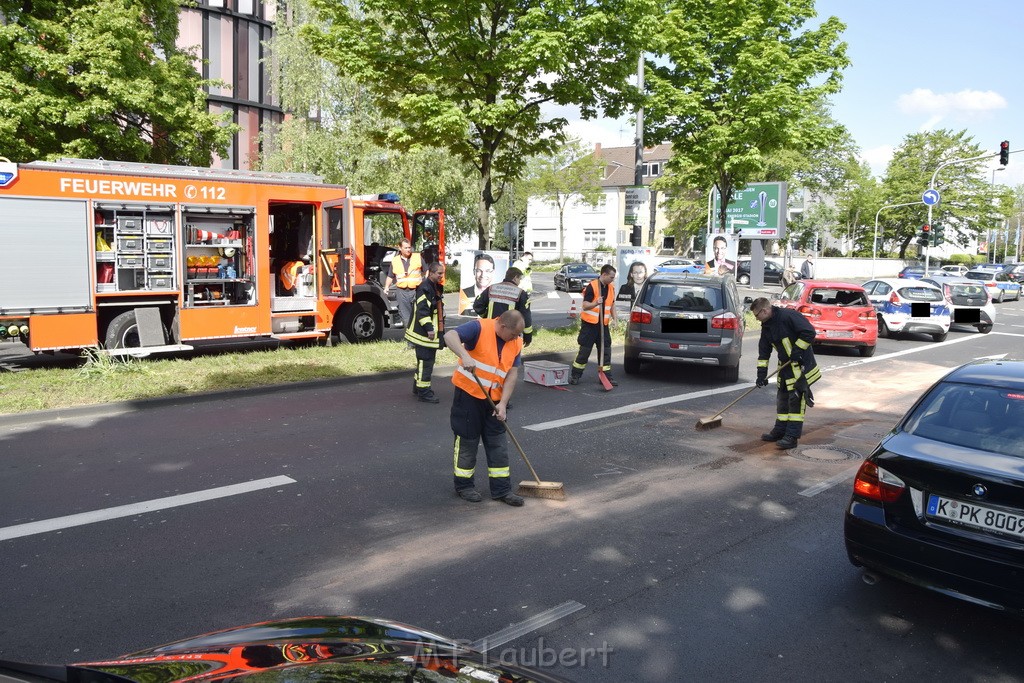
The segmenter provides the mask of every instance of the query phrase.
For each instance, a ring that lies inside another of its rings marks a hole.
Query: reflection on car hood
[[[492,680],[555,682],[565,680],[551,675],[504,663],[501,658],[474,651],[467,645],[421,629],[396,622],[367,617],[310,617],[261,623],[229,629],[179,641],[108,660],[79,663],[70,668],[110,674],[109,681],[126,680],[150,683],[170,683],[184,681],[212,681],[258,676],[261,681],[328,680],[386,680],[431,681],[436,680],[469,681]]]

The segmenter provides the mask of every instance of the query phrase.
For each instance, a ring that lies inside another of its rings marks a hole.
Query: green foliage
[[[835,145],[846,133],[828,117],[825,99],[840,88],[840,70],[847,65],[846,46],[839,38],[844,25],[832,16],[813,29],[804,29],[805,22],[815,16],[810,0],[734,0],[730,2],[707,2],[703,0],[666,0],[666,11],[653,38],[653,50],[659,57],[648,65],[645,138],[673,142],[673,157],[668,166],[686,188],[708,188],[715,184],[724,197],[730,197],[734,188],[755,181],[775,180],[768,172],[794,172],[807,166],[800,158]],[[725,228],[725,211],[718,217]]]
[[[389,148],[406,150],[420,144],[446,148],[455,159],[474,168],[478,178],[477,232],[481,249],[486,246],[493,205],[502,197],[506,184],[522,177],[528,158],[552,151],[562,136],[565,119],[542,120],[540,106],[545,103],[578,104],[584,117],[594,117],[600,108],[617,117],[632,98],[625,84],[633,71],[642,38],[648,33],[653,0],[526,0],[516,3],[452,3],[441,0],[410,0],[398,4],[389,0],[364,0],[357,9],[333,0],[312,0],[324,20],[323,25],[306,27],[303,33],[314,50],[358,82],[394,121],[381,135]]]
[[[203,89],[205,83],[195,69],[192,56],[176,48],[179,4],[173,0],[35,0],[30,3],[13,0],[0,0],[0,148],[5,156],[20,162],[65,156],[208,166],[214,152],[224,155],[236,127],[226,118],[208,114]]]
[[[984,152],[964,130],[958,132],[943,129],[908,135],[894,153],[882,184],[882,197],[884,205],[919,201],[924,188],[928,188],[933,174],[943,162],[980,156]],[[994,209],[995,194],[989,182],[982,178],[984,161],[946,166],[936,177],[936,187],[942,195],[942,202],[933,209],[932,222],[944,225],[946,242],[964,246],[987,228],[996,226],[990,216]],[[914,242],[928,215],[925,205],[916,205],[888,209],[880,214],[879,231],[885,240],[899,244],[899,257],[904,259],[908,247]]]

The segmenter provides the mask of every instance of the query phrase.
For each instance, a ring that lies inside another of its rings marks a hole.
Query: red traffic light
[[[1005,140],[1000,143],[1000,158],[999,160],[1001,165],[1006,166],[1009,161],[1009,149],[1010,145],[1008,141]]]
[[[931,225],[926,224],[922,226],[922,232],[928,233],[931,229]]]

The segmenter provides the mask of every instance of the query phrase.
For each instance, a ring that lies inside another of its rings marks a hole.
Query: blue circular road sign
[[[938,191],[934,189],[929,189],[922,194],[922,199],[923,203],[930,206],[938,204],[940,200],[940,195]]]

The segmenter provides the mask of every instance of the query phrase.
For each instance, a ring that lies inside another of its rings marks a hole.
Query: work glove
[[[524,333],[523,336],[524,347],[528,347],[531,344],[532,340],[532,333]]]
[[[767,368],[760,367],[757,370],[756,386],[759,387],[767,386],[769,382],[767,378]]]
[[[793,352],[790,355],[789,359],[793,367],[802,367],[802,363],[803,353],[798,349],[794,348]]]

